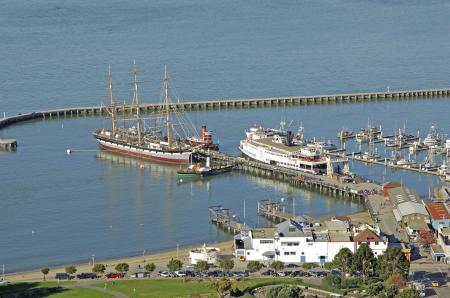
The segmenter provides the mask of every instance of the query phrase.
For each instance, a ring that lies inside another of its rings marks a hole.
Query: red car
[[[123,278],[126,275],[123,273],[108,273],[106,276],[106,278],[111,279]]]

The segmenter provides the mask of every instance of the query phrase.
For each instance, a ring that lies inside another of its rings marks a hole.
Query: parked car
[[[113,272],[115,273],[110,273],[106,274],[106,278],[111,279],[117,279],[122,278],[126,275],[124,273],[118,272]]]
[[[184,277],[186,276],[186,272],[181,270],[180,271],[176,271],[173,273],[175,273],[177,277]]]
[[[65,273],[56,273],[55,275],[55,279],[60,280],[70,280],[71,278],[71,276],[69,274]]]
[[[167,271],[159,271],[158,276],[165,277],[169,277],[170,275],[171,274]]]
[[[262,272],[261,275],[266,276],[271,276],[276,275],[276,272],[274,270],[270,269],[269,270]]]
[[[298,268],[298,265],[294,264],[295,263],[291,263],[287,265],[286,264],[286,268]]]
[[[278,271],[276,274],[278,275],[276,276],[285,277],[286,276],[286,272],[282,271]]]
[[[77,278],[80,279],[96,279],[98,276],[94,273],[81,273],[77,275]]]
[[[149,276],[150,274],[147,272],[138,272],[131,274],[130,277],[133,278],[144,278]]]

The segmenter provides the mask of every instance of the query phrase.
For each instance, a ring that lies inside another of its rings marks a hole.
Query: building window
[[[296,254],[295,250],[294,252],[290,252],[290,255],[296,255]]]
[[[379,242],[375,242],[375,245],[379,245]]]
[[[358,242],[358,245],[361,245],[362,243],[363,242]]]
[[[273,242],[273,240],[260,240],[260,244],[272,244]]]
[[[289,252],[284,252],[284,255],[289,255]]]
[[[247,255],[250,255],[250,252],[247,252]]]
[[[301,255],[304,255],[304,252],[301,252]]]

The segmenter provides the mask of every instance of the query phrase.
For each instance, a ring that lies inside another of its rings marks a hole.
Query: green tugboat
[[[216,175],[223,173],[232,171],[234,167],[233,165],[210,165],[210,159],[211,158],[207,157],[205,165],[199,163],[190,165],[187,169],[182,169],[177,172],[177,179],[182,180],[182,179],[204,177]]]

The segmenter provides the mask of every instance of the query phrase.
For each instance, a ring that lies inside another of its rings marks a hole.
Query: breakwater
[[[285,105],[305,105],[358,103],[413,99],[415,98],[420,99],[450,96],[450,88],[442,88],[440,89],[430,89],[399,91],[356,93],[327,95],[307,96],[274,97],[268,98],[238,99],[223,99],[200,101],[195,101],[174,103],[169,107],[174,110],[192,111],[197,110],[208,110],[231,109],[282,106]],[[49,110],[33,112],[7,117],[0,119],[0,129],[22,122],[26,121],[42,119],[49,119],[63,117],[104,115],[108,113],[106,106],[92,106],[90,107],[75,107]],[[163,109],[163,104],[147,103],[141,103],[138,108],[143,112],[157,112]],[[136,109],[135,105],[128,104],[118,105],[114,107],[118,113],[129,113]]]

